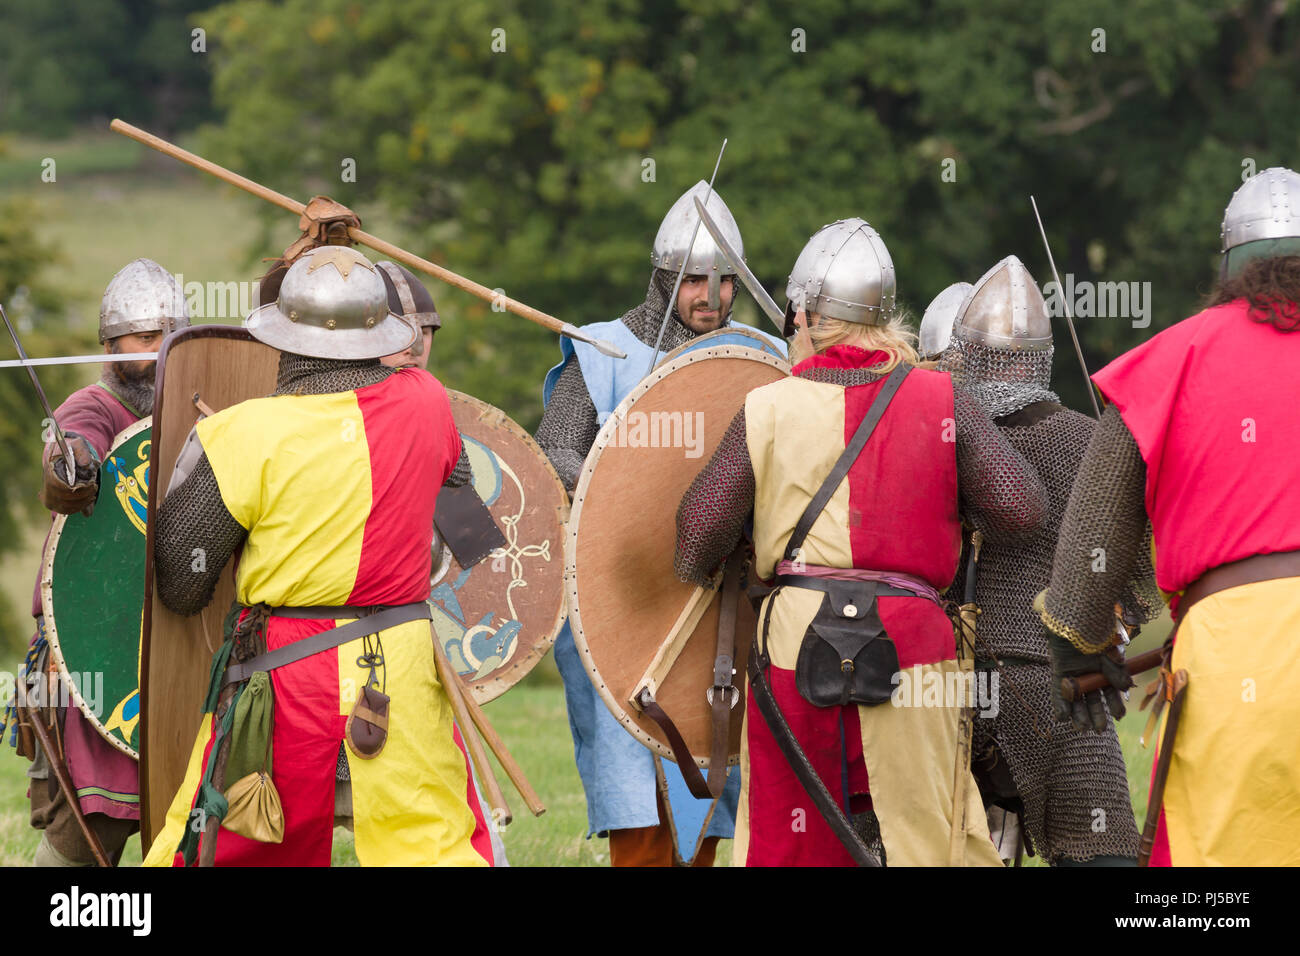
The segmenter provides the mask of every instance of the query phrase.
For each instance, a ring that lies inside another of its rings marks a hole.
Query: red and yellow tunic
[[[462,447],[444,388],[424,370],[407,369],[355,391],[316,395],[283,395],[247,401],[203,420],[196,428],[228,511],[249,532],[236,571],[237,600],[248,606],[403,605],[428,599],[434,505],[438,490],[454,467]],[[391,698],[387,744],[374,760],[350,759],[356,854],[365,865],[483,865],[492,859],[489,836],[447,700],[437,678],[429,623],[417,620],[382,632],[383,690]],[[361,639],[271,671],[274,691],[273,776],[286,816],[283,844],[262,844],[222,830],[217,846],[217,865],[329,865],[332,838],[336,763],[347,717],[370,672],[359,664]],[[145,863],[158,866],[172,862],[212,742],[211,714],[200,729],[185,780]],[[345,622],[270,618],[266,649],[272,650]]]
[[[1154,533],[1157,583],[1174,597],[1211,568],[1255,555],[1300,550],[1300,376],[1300,333],[1286,333],[1252,318],[1245,299],[1206,310],[1167,329],[1098,372],[1093,380],[1120,412],[1146,463],[1145,503]],[[1300,724],[1300,578],[1254,583],[1222,591],[1196,603],[1180,623],[1172,668],[1188,670],[1189,682],[1166,787],[1153,865],[1300,865],[1300,760],[1294,736]]]
[[[844,792],[841,758],[841,720],[853,812],[875,809],[889,865],[940,865],[948,862],[959,710],[931,691],[937,684],[952,685],[958,672],[952,623],[937,604],[920,597],[879,597],[879,615],[899,654],[901,695],[883,705],[818,708],[805,701],[795,688],[795,664],[801,642],[824,597],[819,591],[784,586],[770,598],[769,682],[794,732],[833,796]],[[942,590],[954,579],[961,547],[952,384],[946,373],[911,371],[863,451],[810,530],[801,552],[807,565],[903,572]],[[866,367],[886,356],[838,347],[797,367],[795,376],[750,392],[745,404],[746,440],[755,479],[754,536],[758,575],[771,579],[798,520],[854,434],[884,382],[847,386],[797,377],[811,366]],[[850,865],[852,860],[816,810],[786,762],[752,698],[748,702],[742,752],[743,781],[734,853],[748,865]],[[999,865],[973,779],[967,779],[966,863]]]

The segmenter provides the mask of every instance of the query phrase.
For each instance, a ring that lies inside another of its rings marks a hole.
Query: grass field
[[[523,683],[487,707],[488,714],[547,807],[545,815],[534,819],[526,810],[498,766],[497,773],[515,818],[504,834],[509,861],[516,866],[608,866],[607,841],[600,839],[585,840],[586,826],[585,799],[574,764],[561,684],[549,657]],[[28,764],[6,747],[0,753],[0,866],[27,865],[39,840],[39,834],[28,827],[25,772]],[[1144,818],[1152,752],[1141,748],[1137,742],[1147,715],[1136,711],[1136,692],[1130,712],[1118,725],[1127,763],[1130,791],[1139,826]],[[337,828],[332,862],[337,866],[356,865],[350,832]],[[124,865],[136,865],[140,862],[139,840],[133,837],[124,856]],[[718,865],[730,865],[731,841],[723,841],[719,848]]]
[[[587,866],[608,864],[607,844],[601,839],[586,840],[586,814],[584,797],[574,763],[561,684],[548,658],[526,682],[486,708],[488,715],[548,808],[546,814],[533,818],[498,766],[497,773],[515,818],[504,834],[510,863],[519,866]],[[0,753],[0,866],[15,866],[28,864],[41,836],[29,828],[26,771],[29,764],[6,746]],[[336,828],[333,865],[356,865],[350,832]],[[123,861],[125,865],[137,865],[140,860],[139,839],[132,837]]]

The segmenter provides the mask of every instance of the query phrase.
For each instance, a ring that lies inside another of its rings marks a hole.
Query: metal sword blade
[[[53,411],[43,390],[31,362],[27,357],[16,332],[5,311],[0,303],[0,316],[3,320],[20,358],[19,363],[26,367],[32,384],[47,419],[51,424],[54,436],[63,455],[69,486],[75,485],[75,459],[67,443],[66,439],[55,418]]]
[[[776,326],[779,332],[784,332],[784,313],[736,251],[696,196],[694,203],[704,225],[718,246],[722,249],[737,272],[747,289],[755,299],[761,309]]]
[[[1035,199],[1031,194],[1030,199],[1048,257],[1050,266],[1062,301],[1064,312],[1078,361],[1085,377],[1085,382],[1095,417],[1099,419],[1101,414],[1096,395],[1077,335],[1068,303],[1065,294],[1065,288],[1060,279]]]
[[[41,358],[27,358],[16,360],[0,360],[0,368],[69,365],[79,364],[114,363],[133,361],[155,361],[160,353],[154,352],[144,353],[97,354],[68,356],[61,356]]]

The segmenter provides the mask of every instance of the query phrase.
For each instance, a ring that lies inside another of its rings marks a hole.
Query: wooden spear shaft
[[[349,227],[348,234],[352,240],[409,267],[433,276],[455,287],[553,331],[594,345],[606,354],[623,359],[625,354],[608,343],[584,336],[573,326],[539,310],[504,295],[355,227]],[[220,166],[121,120],[115,118],[109,126],[112,130],[300,216],[306,208],[304,204]]]
[[[460,679],[443,653],[439,638],[430,626],[438,677],[448,698],[455,719],[481,784],[486,788],[488,801],[495,814],[501,814],[503,825],[512,822],[512,814],[489,762],[481,740],[466,706],[466,701]]]
[[[522,769],[512,755],[478,703],[473,698],[468,692],[462,694],[463,703],[475,727],[499,761],[507,776],[525,802],[530,812],[535,816],[540,816],[546,812],[546,808],[529,782]]]
[[[40,708],[27,708],[19,703],[18,712],[20,716],[25,713],[36,737],[46,756],[50,769],[66,799],[94,857],[98,866],[112,868],[112,864],[97,834],[90,826],[80,805],[76,789],[72,782],[63,755],[54,749],[54,744],[43,722]]]

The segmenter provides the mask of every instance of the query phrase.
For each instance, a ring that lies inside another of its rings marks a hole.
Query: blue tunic
[[[616,829],[651,827],[659,824],[655,795],[657,785],[652,752],[621,726],[600,697],[586,672],[567,621],[554,646],[555,660],[563,680],[577,766],[586,794],[590,835]],[[641,342],[621,320],[585,325],[583,331],[611,342],[627,353],[627,359],[612,359],[587,344],[561,337],[562,361],[548,372],[544,386],[544,403],[548,403],[559,374],[571,355],[577,355],[583,378],[602,425],[622,400],[645,376],[654,349]],[[676,831],[678,854],[690,860],[712,801],[693,798],[676,763],[662,762],[668,788],[668,802]],[[733,768],[704,836],[732,838],[740,786],[740,769]],[[740,333],[733,338],[724,335],[706,344],[756,345],[753,339]],[[771,343],[773,351],[784,356],[785,342],[762,332]]]

